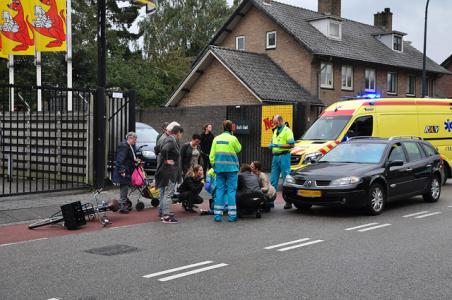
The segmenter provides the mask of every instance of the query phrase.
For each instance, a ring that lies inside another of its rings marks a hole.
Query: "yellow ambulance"
[[[355,136],[391,137],[396,136],[412,136],[421,137],[432,144],[440,153],[444,163],[444,172],[447,178],[451,178],[452,154],[452,99],[410,98],[379,98],[369,99],[362,99],[348,100],[335,103],[326,108],[319,117],[296,144],[291,153],[291,166],[292,170],[298,169],[318,159],[331,150],[339,143]]]

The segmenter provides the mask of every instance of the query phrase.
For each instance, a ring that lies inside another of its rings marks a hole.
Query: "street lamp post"
[[[93,146],[94,152],[95,185],[98,189],[103,186],[105,177],[105,120],[105,102],[106,80],[106,0],[98,0],[97,13],[97,33],[98,55],[98,70],[97,79],[96,100],[94,104],[94,138],[95,142]]]
[[[424,35],[424,39],[423,56],[423,60],[422,79],[422,98],[425,98],[427,95],[427,89],[426,70],[426,53],[427,33],[427,28],[428,12],[428,8],[430,0],[427,0],[426,4],[425,13]]]

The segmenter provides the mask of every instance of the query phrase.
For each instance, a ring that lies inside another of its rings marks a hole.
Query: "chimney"
[[[390,10],[390,8],[385,8],[383,12],[379,12],[375,14],[374,15],[374,26],[379,27],[383,29],[387,32],[391,32],[392,30],[392,20],[393,14]]]
[[[339,17],[341,17],[341,0],[318,0],[318,12],[327,15],[331,15]]]

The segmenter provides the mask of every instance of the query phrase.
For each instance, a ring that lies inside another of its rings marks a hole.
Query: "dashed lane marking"
[[[430,212],[428,211],[422,211],[420,212],[414,213],[402,216],[403,218],[407,218],[415,216],[425,214]]]
[[[228,264],[222,263],[202,268],[186,272],[170,276],[159,279],[158,280],[162,282],[164,282],[179,278],[195,274],[211,270],[223,267],[228,266]]]
[[[151,274],[145,275],[142,277],[146,278],[150,278],[155,277],[166,274],[175,272],[200,266],[213,263],[213,261],[203,261],[205,262],[201,262],[184,266],[167,270]]]
[[[266,247],[263,249],[267,249],[268,250],[280,247],[297,243],[304,242],[310,240],[310,238],[305,238],[297,240],[296,240],[283,243]]]
[[[364,232],[377,229],[385,227],[392,225],[388,223],[387,224],[383,224],[375,226],[369,227],[359,230],[357,231],[360,232]]]
[[[320,243],[325,241],[323,240],[316,240],[312,241],[296,245],[291,246],[284,248],[278,249],[276,250],[282,252],[298,248],[315,244]]]
[[[420,219],[427,217],[441,214],[441,212],[435,212],[427,214],[426,214],[415,217],[415,218]]]
[[[36,241],[45,240],[49,239],[47,238],[38,238],[40,239],[36,239],[24,241],[19,242],[11,243],[0,244],[0,247],[15,245],[28,243]]]
[[[366,227],[378,224],[379,223],[377,223],[373,222],[375,223],[370,223],[354,227],[344,229],[347,231],[353,230]]]

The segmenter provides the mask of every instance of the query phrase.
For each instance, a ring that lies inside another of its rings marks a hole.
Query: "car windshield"
[[[137,142],[140,143],[155,143],[158,135],[158,132],[152,128],[136,128],[137,138]]]
[[[337,139],[339,135],[343,130],[345,126],[350,120],[351,116],[327,116],[323,117],[320,117],[307,131],[303,136],[301,140],[333,140]]]
[[[380,162],[384,152],[386,146],[385,144],[373,143],[366,144],[364,143],[343,143],[345,144],[340,144],[334,148],[319,160],[319,162],[351,163],[376,164]]]

